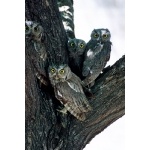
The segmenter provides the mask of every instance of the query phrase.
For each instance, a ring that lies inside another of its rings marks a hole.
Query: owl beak
[[[102,39],[101,38],[97,40],[99,40],[100,43]]]
[[[55,80],[58,80],[59,79],[58,76],[55,76]]]

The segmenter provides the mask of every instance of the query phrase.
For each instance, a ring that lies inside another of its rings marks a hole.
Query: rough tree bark
[[[34,49],[32,42],[26,39],[26,50],[25,75],[26,79],[25,88],[25,111],[26,109],[25,118],[25,149],[28,150],[82,150],[91,139],[96,135],[102,131],[112,123],[125,114],[125,92],[124,94],[125,86],[125,55],[120,59],[112,66],[105,69],[101,75],[97,78],[96,83],[92,88],[93,97],[88,99],[93,109],[94,110],[87,114],[87,119],[83,122],[78,121],[78,120],[68,113],[66,116],[61,115],[57,110],[61,105],[57,99],[55,98],[53,89],[50,85],[48,87],[41,85],[35,75],[37,71],[47,77],[47,64],[54,63],[60,64],[63,63],[68,63],[67,42],[67,36],[64,28],[62,22],[60,14],[57,5],[57,1],[53,0],[26,0],[25,4],[26,8],[26,20],[30,20],[39,22],[43,27],[47,34],[47,38],[46,49],[49,54],[49,58],[47,63],[41,65],[41,61],[37,55]],[[73,0],[67,0],[70,6],[73,6]],[[68,36],[73,37],[75,34],[69,32]],[[74,26],[72,26],[73,30],[74,32]]]

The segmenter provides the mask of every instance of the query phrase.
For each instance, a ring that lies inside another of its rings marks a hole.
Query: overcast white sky
[[[112,47],[111,57],[110,60],[107,65],[111,65],[115,63],[123,54],[125,54],[125,22],[125,12],[124,0],[74,0],[74,9],[75,33],[77,38],[85,40],[87,42],[89,41],[92,30],[98,28],[107,28],[110,30],[111,34],[111,40],[113,44]],[[116,150],[125,150],[124,145],[124,141],[125,121],[125,117],[122,117],[111,125],[101,133],[94,138],[85,148],[84,150]]]

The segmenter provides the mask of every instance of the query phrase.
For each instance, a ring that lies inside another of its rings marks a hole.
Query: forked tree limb
[[[125,56],[122,57],[122,58],[117,61],[114,65],[108,68],[107,68],[106,72],[103,73],[99,79],[97,79],[96,84],[93,88],[92,91],[94,95],[92,96],[95,98],[89,98],[90,103],[93,107],[93,111],[87,115],[87,120],[83,121],[82,123],[76,120],[73,121],[70,125],[70,132],[69,139],[70,143],[68,143],[68,149],[75,146],[74,150],[81,149],[83,149],[90,140],[96,135],[101,132],[111,124],[125,114]]]

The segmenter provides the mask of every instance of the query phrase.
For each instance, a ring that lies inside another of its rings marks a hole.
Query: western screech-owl
[[[73,72],[76,73],[80,78],[82,75],[82,71],[83,55],[85,50],[86,44],[87,43],[83,40],[74,38],[75,39],[69,39],[68,42],[69,58],[70,65]]]
[[[67,112],[68,111],[79,120],[83,122],[86,118],[85,113],[91,110],[91,107],[84,93],[81,85],[81,81],[79,77],[74,74],[71,70],[68,65],[64,64],[65,65],[58,65],[60,66],[55,65],[49,66],[48,70],[49,74],[49,78],[52,85],[53,86],[56,98],[64,105],[64,108],[62,110],[58,110],[61,112],[66,114]]]
[[[99,75],[105,66],[110,57],[111,49],[111,44],[110,39],[111,35],[109,30],[101,28],[102,29],[94,29],[91,34],[91,38],[89,42],[87,44],[86,49],[84,55],[84,59],[82,71],[82,75],[86,78],[82,81],[84,86],[90,85],[89,86],[90,88],[93,84],[95,80]]]

